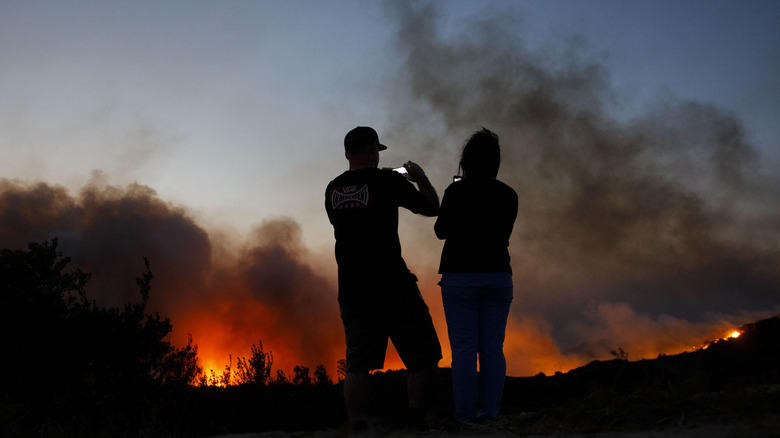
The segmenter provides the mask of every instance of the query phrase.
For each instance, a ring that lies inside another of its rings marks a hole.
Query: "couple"
[[[441,348],[427,307],[420,294],[415,275],[410,272],[402,258],[398,230],[398,207],[426,216],[438,216],[434,229],[437,236],[445,241],[440,264],[442,297],[452,352],[452,372],[455,418],[464,424],[494,420],[498,414],[506,372],[503,342],[513,291],[508,243],[518,209],[518,199],[514,190],[496,179],[500,161],[499,137],[485,128],[473,134],[464,147],[460,162],[463,178],[446,188],[440,207],[437,193],[420,166],[410,161],[404,165],[407,177],[391,170],[378,168],[379,152],[386,149],[373,128],[357,127],[345,135],[344,146],[349,169],[328,184],[325,205],[335,236],[335,253],[338,266],[338,299],[346,336],[346,358],[347,370],[344,386],[345,403],[350,420],[356,428],[366,424],[365,412],[369,391],[369,371],[383,368],[388,337],[392,341],[409,373],[407,385],[411,420],[421,426],[424,420],[430,392],[428,386],[441,358]],[[477,357],[481,376],[477,378]]]

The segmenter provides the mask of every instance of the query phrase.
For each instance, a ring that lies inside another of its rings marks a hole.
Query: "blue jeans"
[[[506,372],[506,361],[503,351],[503,345],[510,306],[513,298],[512,278],[510,273],[470,273],[466,274],[443,274],[441,283],[442,297],[452,354],[452,375],[455,417],[460,422],[472,422],[489,421],[497,417],[502,398]],[[477,371],[477,362],[479,362],[479,377]]]

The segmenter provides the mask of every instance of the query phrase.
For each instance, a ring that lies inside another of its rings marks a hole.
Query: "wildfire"
[[[723,337],[713,341],[709,341],[697,347],[694,347],[694,350],[700,350],[707,349],[711,345],[718,342],[722,341],[726,341],[731,339],[735,339],[740,337],[742,333],[738,330],[732,330]]]

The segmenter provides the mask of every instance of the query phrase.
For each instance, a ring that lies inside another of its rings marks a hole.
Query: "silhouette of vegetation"
[[[269,383],[273,361],[273,356],[271,352],[265,353],[263,349],[262,341],[258,341],[258,345],[252,345],[251,349],[252,355],[248,360],[245,358],[239,358],[237,366],[237,384],[243,384],[264,385]]]
[[[78,269],[68,270],[71,259],[58,251],[58,239],[41,243],[29,243],[27,250],[0,250],[0,322],[4,335],[1,339],[0,374],[11,378],[2,379],[4,422],[10,418],[10,434],[26,435],[32,429],[60,436],[71,430],[87,429],[98,420],[108,432],[125,427],[115,413],[142,419],[149,415],[148,405],[156,402],[160,387],[179,388],[195,383],[203,372],[197,364],[197,347],[190,342],[184,348],[176,349],[166,339],[172,328],[169,320],[146,312],[153,276],[147,259],[141,277],[137,279],[141,301],[126,304],[123,309],[99,307],[87,298],[86,287],[91,276]]]
[[[273,384],[280,385],[288,384],[290,383],[289,379],[282,370],[276,370],[276,375],[272,382]]]
[[[314,380],[314,384],[320,386],[325,386],[330,385],[333,383],[329,376],[325,367],[322,363],[316,367],[313,376]]]
[[[618,360],[627,361],[628,361],[628,353],[622,348],[620,347],[616,350],[611,350],[610,352],[613,357]]]
[[[311,378],[309,375],[309,368],[301,365],[295,366],[293,371],[294,375],[292,379],[292,383],[298,385],[310,385],[312,382]]]
[[[318,386],[334,397],[335,391],[324,366],[318,366],[312,379],[306,366],[296,366],[292,381],[280,369],[272,379],[273,354],[264,350],[261,341],[251,347],[251,357],[238,358],[234,368],[232,358],[219,375],[213,371],[206,375],[198,363],[198,348],[190,336],[186,346],[175,349],[167,339],[173,328],[169,319],[148,311],[153,277],[149,260],[143,259],[143,270],[137,281],[139,299],[120,308],[99,306],[87,298],[87,287],[91,274],[70,267],[71,259],[59,252],[57,238],[41,243],[30,243],[26,250],[0,249],[0,327],[4,336],[0,337],[0,372],[6,378],[0,379],[0,428],[5,436],[29,436],[34,435],[79,436],[86,435],[135,436],[139,433],[189,435],[214,427],[224,429],[224,423],[201,411],[200,402],[209,405],[225,396],[214,392],[228,387],[241,388],[238,399],[255,400],[245,405],[255,409],[264,406],[270,417],[262,416],[270,424],[281,424],[306,410],[300,410],[318,399],[298,393],[306,387]],[[271,402],[256,399],[259,394],[245,390],[274,387],[273,392],[265,389]],[[278,402],[280,393],[298,408]],[[312,421],[325,421],[324,417],[306,413]],[[258,417],[255,411],[246,413],[247,418]],[[339,408],[334,408],[336,418],[340,417]],[[211,425],[198,423],[207,418]]]
[[[337,368],[336,370],[337,374],[337,378],[339,382],[343,382],[345,380],[347,367],[346,366],[346,359],[340,359],[337,363]]]
[[[346,419],[342,391],[346,361],[340,360],[336,367],[337,384],[333,384],[324,365],[318,365],[311,375],[308,366],[296,366],[289,377],[281,370],[272,371],[273,353],[264,351],[262,341],[252,346],[250,358],[238,357],[234,368],[232,355],[223,371],[206,375],[198,364],[197,347],[190,336],[186,347],[174,348],[167,339],[172,329],[170,321],[147,310],[153,277],[148,259],[138,280],[139,299],[120,308],[101,308],[87,298],[88,273],[68,268],[71,260],[59,253],[57,239],[28,245],[27,250],[0,250],[0,352],[0,430],[4,437],[51,436],[65,437],[98,436],[207,436],[268,431],[339,430]],[[703,350],[629,363],[626,351],[617,348],[611,361],[596,361],[567,373],[507,378],[503,407],[507,419],[486,433],[524,435],[562,433],[584,433],[625,429],[659,429],[733,421],[771,422],[779,408],[780,362],[780,316],[741,327],[739,338],[712,342]],[[370,374],[372,392],[366,408],[387,428],[400,427],[406,417],[405,370]],[[436,395],[432,413],[447,420],[452,411],[450,369],[438,369],[432,390]],[[459,426],[451,420],[437,425],[442,432],[459,432]]]

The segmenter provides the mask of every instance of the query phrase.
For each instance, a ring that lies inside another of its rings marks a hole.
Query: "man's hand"
[[[416,162],[408,161],[402,165],[407,170],[408,174],[408,179],[412,182],[417,182],[420,180],[427,180],[427,176],[426,176],[424,171]]]
[[[409,181],[416,183],[419,191],[425,195],[428,201],[428,205],[425,211],[419,213],[427,216],[435,216],[438,214],[439,204],[439,199],[436,191],[428,179],[423,170],[418,164],[411,161],[409,161],[402,166],[407,169]]]

